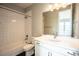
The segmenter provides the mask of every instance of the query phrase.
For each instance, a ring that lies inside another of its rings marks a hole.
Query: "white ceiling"
[[[32,5],[32,3],[15,3],[16,6],[24,9],[25,8],[26,8]]]

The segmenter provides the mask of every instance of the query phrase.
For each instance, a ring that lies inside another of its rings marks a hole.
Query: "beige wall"
[[[48,10],[48,4],[41,4],[37,3],[39,4],[33,4],[32,7],[32,23],[33,21],[32,26],[32,36],[38,36],[42,35],[44,30],[43,27],[43,12],[49,11]]]
[[[74,29],[75,33],[74,34],[76,38],[79,38],[79,4],[78,2],[75,6],[75,14],[74,12],[75,16],[75,18],[74,21],[75,19],[74,25]]]

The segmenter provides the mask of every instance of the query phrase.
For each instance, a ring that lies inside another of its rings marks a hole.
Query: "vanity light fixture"
[[[51,4],[50,3],[49,8],[50,11],[59,10],[61,8],[65,8],[72,3],[53,3],[55,4]]]
[[[53,8],[51,4],[49,6],[49,10],[52,11],[53,11]]]

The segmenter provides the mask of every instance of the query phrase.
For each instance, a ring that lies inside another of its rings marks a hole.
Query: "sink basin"
[[[51,39],[50,40],[50,41],[57,42],[61,42],[61,40],[59,40],[53,39],[55,40]]]
[[[58,37],[51,39],[49,39],[50,41],[55,42],[63,42],[68,41],[73,38],[69,37],[66,37],[58,36]]]

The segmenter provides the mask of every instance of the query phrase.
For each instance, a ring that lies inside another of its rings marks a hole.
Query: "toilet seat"
[[[24,47],[24,51],[28,51],[32,49],[34,46],[33,44],[26,44]]]

